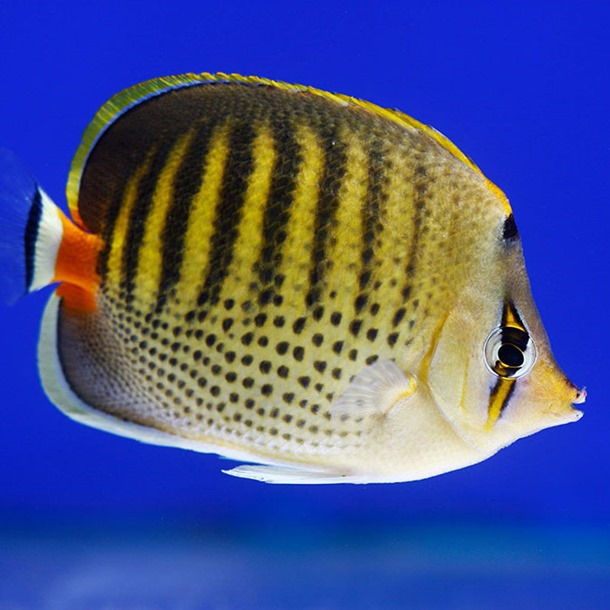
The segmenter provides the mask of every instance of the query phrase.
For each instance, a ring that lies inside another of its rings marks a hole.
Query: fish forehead
[[[97,315],[64,320],[66,333],[79,337],[79,348],[63,354],[67,375],[85,361],[91,372],[103,370],[99,383],[87,384],[87,376],[73,374],[71,382],[95,407],[126,419],[189,436],[234,439],[279,450],[287,445],[337,451],[346,445],[358,447],[365,429],[361,421],[332,418],[329,406],[361,368],[377,360],[392,358],[401,364],[429,346],[434,328],[460,292],[497,251],[495,228],[505,211],[481,176],[421,132],[404,128],[362,110],[329,106],[326,100],[261,88],[226,85],[180,91],[149,100],[120,117],[99,139],[84,168],[78,207],[85,224],[103,235],[106,244],[97,267],[102,277]],[[106,390],[115,381],[120,398]],[[104,351],[115,345],[112,359]]]

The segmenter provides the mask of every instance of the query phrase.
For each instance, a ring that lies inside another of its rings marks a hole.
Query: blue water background
[[[16,151],[56,202],[65,206],[64,189],[69,164],[83,130],[99,106],[115,92],[147,78],[192,71],[222,71],[254,74],[346,93],[402,110],[446,134],[509,195],[523,241],[533,291],[558,360],[575,383],[588,386],[589,396],[582,421],[524,439],[480,465],[421,482],[382,486],[276,487],[230,478],[219,472],[228,463],[213,456],[144,445],[80,426],[60,414],[46,399],[39,385],[35,355],[39,323],[48,290],[0,311],[1,417],[0,422],[0,608],[315,608],[488,607],[495,598],[495,607],[610,608],[610,472],[608,379],[610,100],[609,10],[604,2],[183,2],[0,2],[0,145]]]

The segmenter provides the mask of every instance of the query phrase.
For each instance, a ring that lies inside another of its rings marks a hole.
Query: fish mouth
[[[582,404],[586,401],[587,393],[586,388],[584,387],[580,389],[576,388],[576,396],[574,400],[573,399],[572,404]]]
[[[579,421],[585,413],[574,406],[585,403],[587,393],[585,388],[579,388],[566,378],[563,392],[553,401],[548,403],[547,407],[543,410],[546,415],[556,420],[556,425]]]
[[[571,419],[568,421],[574,422],[579,421],[582,417],[584,414],[584,412],[580,410],[573,408],[571,410],[570,416],[571,414]]]
[[[582,404],[586,401],[587,393],[586,388],[585,387],[581,388],[575,388],[576,395],[572,402],[572,408],[571,410],[574,417],[574,421],[578,421],[585,414],[581,410],[574,408],[574,405],[578,405]]]
[[[570,411],[571,421],[577,421],[581,419],[584,414],[582,411],[573,406],[583,404],[586,400],[587,392],[585,387],[579,388],[575,386],[570,382],[571,387],[572,385],[573,396],[571,402],[571,406],[569,410]]]

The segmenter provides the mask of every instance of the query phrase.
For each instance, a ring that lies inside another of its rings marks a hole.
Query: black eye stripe
[[[523,352],[526,349],[530,339],[529,335],[516,307],[512,301],[506,301],[503,308],[501,323],[502,331],[502,343],[513,343],[519,347]]]
[[[519,327],[525,331],[525,326],[514,303],[510,299],[504,303],[502,318],[502,326],[508,326],[513,325]]]
[[[503,345],[513,345],[523,352],[527,349],[528,344],[530,340],[529,334],[525,330],[512,326],[503,326],[502,328],[501,341]]]
[[[498,378],[489,395],[488,412],[488,424],[494,424],[502,415],[509,403],[512,397],[516,387],[516,383],[514,379]]]
[[[503,240],[509,242],[516,241],[519,237],[518,230],[512,212],[504,221],[502,236]]]

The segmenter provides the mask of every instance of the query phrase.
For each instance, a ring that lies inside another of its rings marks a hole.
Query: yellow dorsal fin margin
[[[118,93],[102,106],[84,132],[81,143],[73,159],[70,169],[66,193],[69,207],[73,220],[83,226],[78,211],[78,193],[83,170],[90,152],[104,131],[125,112],[145,100],[171,90],[210,83],[220,83],[224,82],[271,86],[289,92],[307,92],[343,106],[357,106],[400,125],[420,131],[428,136],[471,169],[481,175],[480,169],[447,138],[436,130],[397,110],[386,109],[369,102],[341,94],[331,93],[311,87],[287,83],[259,77],[220,73],[213,74],[204,72],[200,74],[185,74],[152,79],[133,86]],[[489,188],[505,201],[510,212],[510,208],[503,193],[494,184],[487,180]]]

